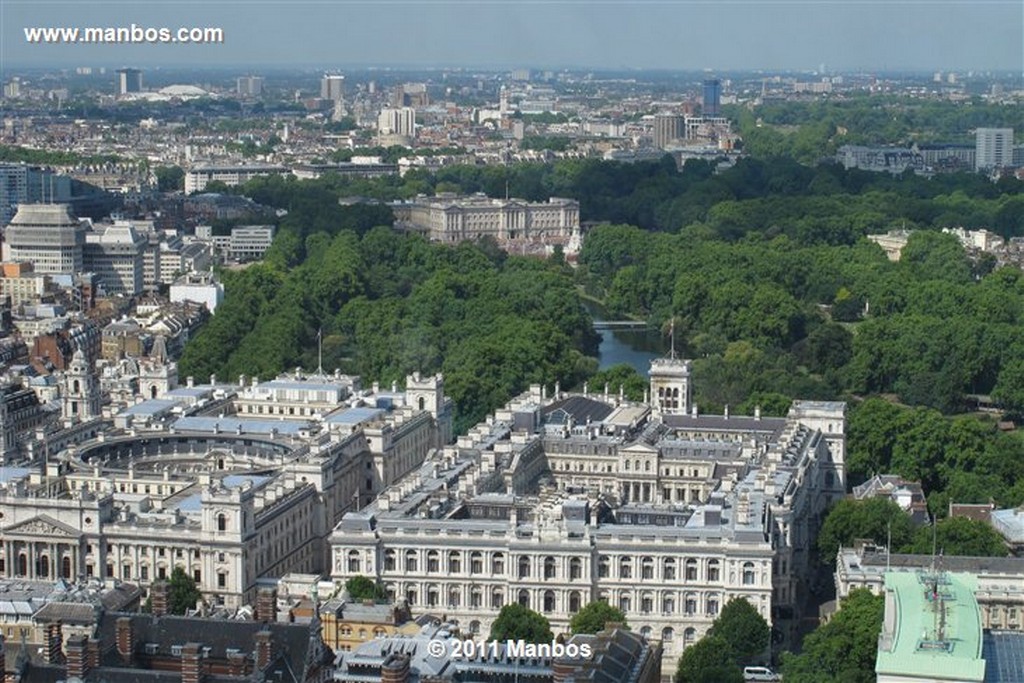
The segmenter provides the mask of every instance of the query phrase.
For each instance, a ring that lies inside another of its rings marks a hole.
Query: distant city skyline
[[[830,71],[869,70],[1024,71],[1024,4],[1018,0],[880,2],[876,0],[698,1],[647,0],[616,2],[566,0],[498,2],[380,0],[375,2],[308,0],[284,3],[253,0],[243,1],[130,3],[119,0],[85,3],[39,0],[3,0],[0,4],[0,57],[4,70],[35,66],[237,66],[242,69],[265,65],[388,65],[691,70],[818,70],[822,64]],[[115,27],[134,24],[146,27],[221,27],[225,42],[212,45],[64,45],[27,43],[23,32],[26,27]]]

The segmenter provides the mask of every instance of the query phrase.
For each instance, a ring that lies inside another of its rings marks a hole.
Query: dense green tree
[[[605,629],[607,623],[617,623],[628,629],[625,614],[617,608],[611,606],[605,601],[596,601],[587,604],[573,616],[570,622],[570,631],[574,634],[595,634]]]
[[[819,557],[824,564],[834,564],[839,547],[851,547],[856,540],[872,540],[876,543],[886,545],[891,537],[891,548],[900,548],[909,543],[914,533],[909,517],[896,503],[887,498],[876,497],[860,501],[849,499],[840,500],[830,511],[825,519],[818,536]]]
[[[550,643],[554,639],[548,620],[543,616],[517,603],[513,603],[504,606],[491,626],[490,639],[499,641],[514,640],[523,640],[529,643]]]
[[[963,517],[953,517],[940,520],[935,528],[928,526],[918,529],[911,544],[902,550],[918,554],[930,554],[934,551],[942,554],[954,556],[1002,557],[1008,555],[1008,549],[1004,540],[988,523]]]
[[[345,588],[351,598],[355,600],[378,600],[385,599],[387,595],[384,587],[368,577],[360,575],[349,578],[345,583]]]
[[[685,649],[679,660],[675,679],[675,683],[742,683],[743,678],[742,668],[737,664],[729,643],[724,637],[709,635]]]
[[[648,388],[648,380],[631,365],[627,364],[618,364],[597,372],[590,376],[587,381],[590,393],[603,393],[606,385],[611,395],[617,395],[621,386],[627,399],[634,401],[642,401]]]
[[[184,170],[178,166],[161,166],[153,170],[157,180],[157,189],[162,192],[182,191],[184,188]]]
[[[766,652],[770,638],[770,626],[753,605],[743,598],[734,598],[723,607],[709,632],[707,637],[720,637],[728,643],[736,662],[741,664],[751,662]]]
[[[199,590],[193,578],[187,574],[183,568],[175,566],[170,578],[168,588],[168,609],[171,614],[184,615],[187,611],[195,609],[198,601],[202,600],[202,594]]]
[[[876,678],[874,668],[884,609],[883,597],[874,595],[867,588],[853,589],[849,596],[842,601],[840,609],[829,622],[819,627],[804,639],[801,654],[783,653],[782,672],[786,683],[872,683]]]

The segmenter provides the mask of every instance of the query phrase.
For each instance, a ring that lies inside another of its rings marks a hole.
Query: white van
[[[781,676],[774,673],[770,668],[756,666],[744,667],[743,674],[744,681],[751,682],[759,681],[776,682],[782,680]]]

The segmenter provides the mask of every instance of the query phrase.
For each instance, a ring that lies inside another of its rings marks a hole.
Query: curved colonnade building
[[[232,608],[255,601],[256,578],[297,572],[314,573],[327,571],[329,533],[345,512],[356,509],[424,460],[429,452],[451,438],[451,402],[443,396],[443,378],[410,376],[405,391],[360,391],[353,377],[293,375],[262,383],[190,385],[138,403],[107,420],[90,416],[99,426],[93,438],[40,462],[0,468],[0,577],[49,580],[91,577],[135,582],[145,587],[180,567],[193,577],[208,600]]]

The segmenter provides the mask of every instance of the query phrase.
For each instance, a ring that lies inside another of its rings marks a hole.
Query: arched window
[[[150,387],[150,391],[151,399],[156,399],[158,391],[157,386],[155,385],[151,385]]]
[[[554,591],[549,590],[545,591],[543,599],[543,612],[548,613],[555,611],[555,595]]]
[[[581,609],[581,594],[577,591],[571,591],[569,595],[569,612],[574,614]]]
[[[570,579],[582,579],[582,561],[578,558],[572,558],[570,561]]]
[[[651,463],[649,460],[645,460],[647,461],[644,461],[644,471],[646,472],[650,472],[651,470]]]
[[[473,551],[470,556],[470,574],[478,574],[482,573],[483,557],[482,553],[478,551]]]
[[[417,552],[414,550],[407,550],[405,554],[405,571],[410,572],[414,572],[418,571],[418,563]]]
[[[351,573],[356,573],[360,572],[361,561],[360,560],[359,551],[353,549],[348,552],[347,561],[347,571]]]
[[[427,556],[427,573],[435,573],[439,571],[439,557],[438,552],[434,550],[429,550]]]
[[[438,604],[438,598],[439,594],[436,586],[430,585],[427,590],[427,606],[432,607],[436,607]]]
[[[448,571],[451,573],[461,573],[461,551],[450,551],[448,558]]]
[[[651,637],[652,630],[650,626],[643,626],[640,630],[640,635],[644,638],[649,640]]]
[[[619,574],[620,578],[631,578],[632,572],[632,564],[631,558],[627,557],[621,557],[620,560]]]
[[[530,562],[529,557],[521,556],[518,562],[518,578],[528,578],[530,575]]]
[[[448,596],[448,608],[456,608],[460,607],[461,603],[461,594],[458,588],[450,588]]]
[[[688,646],[694,643],[696,639],[696,630],[691,627],[684,630],[684,647]]]
[[[472,587],[470,596],[471,598],[470,602],[470,606],[475,609],[481,608],[483,604],[482,597],[482,591],[479,586]]]
[[[396,568],[396,553],[394,549],[389,549],[385,551],[384,563],[384,567],[385,571],[394,571]]]
[[[522,606],[529,607],[529,591],[523,589],[518,592],[518,603]]]
[[[675,611],[675,601],[673,595],[665,595],[662,600],[662,613],[666,615],[672,615]]]
[[[754,562],[746,562],[743,564],[742,581],[743,585],[753,585],[756,579]]]
[[[630,462],[627,458],[627,460],[624,460],[624,471],[630,471]]]
[[[646,593],[641,596],[641,612],[645,614],[650,614],[653,610],[653,597],[650,593]]]
[[[492,560],[492,573],[495,575],[504,575],[505,571],[504,554],[499,552],[493,555]]]
[[[684,608],[685,614],[690,615],[696,614],[697,610],[697,596],[693,593],[687,593],[685,597]]]
[[[72,387],[73,385],[72,391],[75,395],[80,393],[80,382],[78,379],[74,379]]]
[[[409,606],[414,606],[416,603],[417,594],[415,589],[409,589],[406,593],[406,601]]]
[[[480,621],[474,620],[469,623],[469,630],[471,634],[476,635],[480,633],[481,626]]]
[[[599,578],[606,578],[610,576],[610,559],[606,556],[600,556],[598,562],[598,574]]]
[[[654,578],[654,560],[650,557],[643,557],[641,560],[641,578],[645,580],[649,580]]]
[[[676,563],[674,558],[668,558],[664,560],[663,569],[663,579],[670,581],[674,581],[676,578]]]
[[[555,558],[549,556],[544,559],[544,579],[551,579],[555,577],[556,569],[556,563]]]
[[[49,559],[45,554],[39,557],[37,564],[37,577],[42,578],[49,578],[50,572],[50,566]]]
[[[720,580],[720,571],[719,562],[716,558],[708,561],[708,571],[707,580],[711,582],[715,582]]]
[[[685,579],[688,581],[697,581],[698,567],[696,559],[691,558],[686,560],[685,566],[686,570]]]
[[[631,610],[631,599],[628,595],[620,596],[619,603],[619,608],[622,612],[627,613]]]
[[[20,576],[27,576],[28,572],[28,566],[27,555],[24,553],[20,553],[18,557],[17,574]]]
[[[63,578],[68,579],[72,578],[72,565],[70,557],[66,556],[62,558],[62,567],[61,574]]]
[[[717,597],[709,597],[707,603],[707,614],[710,616],[716,616],[719,611],[719,601]]]
[[[671,643],[674,638],[674,631],[672,627],[667,627],[662,630],[662,643]]]
[[[504,605],[504,597],[502,589],[493,589],[491,595],[491,609],[501,609]]]
[[[227,530],[227,516],[223,513],[219,513],[217,516],[217,529],[219,532],[223,532]]]

